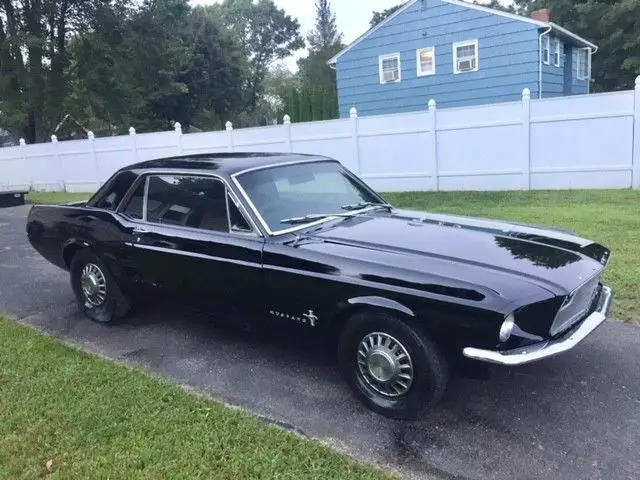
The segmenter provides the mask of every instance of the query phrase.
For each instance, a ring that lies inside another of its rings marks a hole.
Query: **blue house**
[[[365,33],[331,59],[328,63],[336,70],[340,116],[348,118],[350,107],[356,107],[362,116],[426,110],[429,99],[434,98],[440,108],[520,100],[524,87],[530,88],[532,98],[538,98],[589,93],[591,70],[591,57],[597,50],[596,45],[551,22],[548,10],[539,10],[529,18],[458,0],[410,0],[392,15]]]

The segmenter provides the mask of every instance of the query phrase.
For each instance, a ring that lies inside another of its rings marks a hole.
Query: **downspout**
[[[590,89],[592,73],[592,60],[590,57],[589,69],[588,85],[587,94],[590,94]],[[590,46],[589,48],[590,56],[591,57],[597,52],[599,47],[595,46],[596,47],[592,50]]]
[[[543,32],[539,35],[539,68],[538,77],[539,75],[538,82],[538,99],[542,98],[542,64],[543,66],[542,57],[542,37],[547,34],[553,29],[550,25],[547,30]]]

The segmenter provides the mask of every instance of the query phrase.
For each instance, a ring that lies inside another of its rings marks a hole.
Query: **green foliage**
[[[263,92],[264,82],[269,67],[274,61],[284,59],[297,50],[304,47],[304,42],[299,33],[300,26],[298,21],[290,16],[282,9],[277,8],[272,0],[225,0],[220,4],[216,4],[206,7],[215,15],[219,16],[225,25],[229,28],[240,45],[243,53],[248,60],[249,72],[246,84],[245,103],[248,109],[255,110],[258,105],[259,97]]]
[[[335,97],[337,89],[335,72],[327,63],[334,55],[344,48],[342,41],[342,35],[338,32],[335,15],[331,10],[331,3],[327,0],[318,0],[316,4],[316,26],[307,36],[309,47],[308,57],[298,60],[299,73],[300,81],[305,90],[302,96],[309,96],[311,104],[311,119],[316,120],[334,118],[329,106],[331,98]]]
[[[406,2],[402,3],[384,10],[381,12],[374,12],[371,20],[370,21],[370,27],[373,28],[379,23],[383,21],[393,14],[398,10],[404,6]]]

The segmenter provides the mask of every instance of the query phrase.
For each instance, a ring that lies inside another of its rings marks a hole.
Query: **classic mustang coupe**
[[[33,206],[28,217],[27,230],[30,242],[45,259],[70,272],[71,284],[81,310],[95,322],[109,323],[126,315],[135,299],[150,292],[175,297],[198,307],[211,308],[218,301],[245,307],[274,326],[293,326],[336,335],[340,366],[353,392],[373,410],[393,418],[414,418],[441,400],[451,368],[462,360],[474,364],[520,365],[570,350],[607,319],[613,291],[600,282],[611,252],[604,246],[559,229],[396,209],[336,160],[308,155],[245,153],[241,154],[209,154],[161,159],[135,164],[117,171],[89,201],[55,206]]]

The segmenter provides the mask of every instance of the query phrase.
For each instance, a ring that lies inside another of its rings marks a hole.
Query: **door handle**
[[[151,233],[150,231],[144,228],[140,227],[134,227],[133,230],[134,233],[138,234],[142,234]]]

